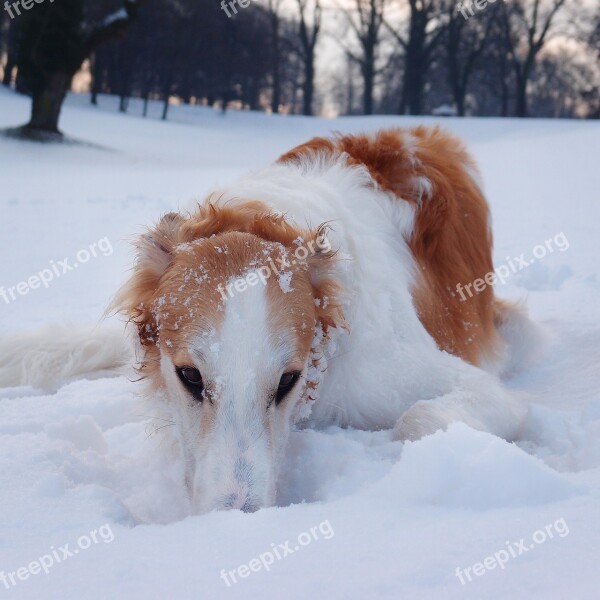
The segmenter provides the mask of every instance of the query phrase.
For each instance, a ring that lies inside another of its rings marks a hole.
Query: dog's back
[[[457,290],[457,285],[476,281],[493,272],[491,232],[489,210],[478,181],[477,167],[459,140],[437,128],[418,127],[410,130],[395,129],[382,131],[374,135],[347,135],[330,139],[316,138],[282,155],[280,162],[299,163],[321,153],[346,155],[348,164],[366,168],[380,189],[392,193],[397,201],[409,203],[415,212],[412,229],[406,237],[417,267],[417,274],[411,290],[420,320],[441,349],[456,355],[473,364],[489,368],[498,363],[503,351],[503,341],[497,330],[494,318],[497,311],[492,287],[487,285],[479,292],[468,297]]]

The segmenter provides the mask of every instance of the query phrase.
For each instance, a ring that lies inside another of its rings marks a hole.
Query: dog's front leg
[[[516,399],[496,381],[494,377],[476,369],[477,373],[472,373],[460,378],[455,387],[447,393],[431,399],[418,401],[401,416],[394,429],[394,439],[404,441],[413,441],[447,427],[454,422],[461,422],[475,429],[488,432],[509,440],[515,439],[520,429],[526,410],[523,402]]]

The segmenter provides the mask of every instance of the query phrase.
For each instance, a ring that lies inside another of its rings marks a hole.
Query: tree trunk
[[[7,63],[6,63],[2,81],[2,84],[5,86],[10,87],[12,80],[12,73],[17,63],[13,60],[15,54],[9,51],[7,58]]]
[[[527,117],[527,78],[523,76],[524,77],[517,78],[516,89],[516,107],[515,112],[516,116],[522,118]]]
[[[312,108],[314,88],[314,65],[313,58],[309,58],[306,62],[305,67],[305,78],[303,88],[303,113],[306,117],[312,115]]]
[[[508,86],[505,81],[502,82],[501,105],[501,117],[508,117],[509,109],[509,91]]]
[[[418,57],[409,57],[407,53],[407,61],[405,71],[401,106],[402,114],[406,114],[405,110],[411,115],[418,115],[422,114],[422,104],[424,88],[424,79],[425,69]]]
[[[456,107],[458,116],[464,117],[465,113],[466,85],[462,85],[458,74],[458,67],[456,65],[450,68],[450,84],[452,91],[453,100]]]
[[[455,95],[455,102],[458,116],[465,117],[465,90],[459,90]]]
[[[428,67],[426,52],[427,35],[426,30],[428,22],[427,15],[420,10],[412,9],[409,27],[409,37],[405,55],[405,68],[403,80],[402,98],[399,113],[404,114],[418,115],[422,113],[423,96],[426,74]]]
[[[169,93],[167,93],[166,92],[163,106],[162,119],[163,120],[167,120],[168,113],[169,107]]]
[[[403,83],[402,88],[400,102],[398,108],[398,114],[402,115],[406,114],[407,97],[406,96],[406,87],[405,83]]]
[[[97,106],[98,102],[98,95],[101,90],[101,70],[99,67],[97,56],[93,54],[92,61],[92,65],[91,72],[92,76],[91,97],[91,104]]]
[[[9,22],[8,37],[6,45],[6,63],[2,80],[2,84],[8,87],[12,84],[12,76],[14,68],[17,66],[17,33],[15,24]]]
[[[281,101],[281,63],[280,59],[279,16],[276,12],[272,12],[271,17],[271,25],[272,47],[273,56],[272,61],[272,90],[271,107],[272,113],[278,114]]]
[[[52,74],[43,88],[35,91],[32,95],[32,105],[31,118],[25,129],[42,131],[52,133],[59,134],[58,126],[58,122],[62,105],[74,74],[61,71]]]
[[[365,69],[364,80],[363,103],[363,113],[366,115],[373,115],[373,97],[374,77],[372,71],[369,67]]]
[[[424,90],[423,71],[419,69],[414,75],[412,79],[412,83],[409,87],[408,100],[409,115],[421,115],[423,111],[422,103]]]
[[[249,93],[249,102],[250,110],[256,111],[260,110],[260,89],[259,84],[257,78],[253,78],[251,82]]]
[[[349,115],[353,114],[354,108],[355,88],[353,72],[353,64],[349,58],[347,58],[347,77],[346,84],[347,82],[346,101],[347,101],[346,110],[345,114]]]
[[[27,86],[24,80],[22,69],[18,68],[17,73],[15,84],[15,90],[21,94],[28,95],[30,91]]]
[[[277,73],[278,67],[273,76],[273,86],[271,106],[272,113],[276,114],[279,113],[279,108],[281,100],[281,96],[280,79],[278,72]]]
[[[369,43],[365,49],[364,56],[364,63],[362,66],[363,81],[364,85],[363,94],[363,113],[366,115],[373,115],[373,99],[375,79],[375,43]]]
[[[273,71],[272,92],[271,107],[272,113],[276,114],[279,113],[279,108],[281,101],[281,88],[280,69],[279,50],[277,49],[273,58]]]

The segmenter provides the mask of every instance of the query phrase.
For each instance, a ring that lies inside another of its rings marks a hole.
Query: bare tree
[[[320,0],[314,0],[312,7],[312,13],[310,19],[308,17],[308,0],[297,0],[299,15],[299,32],[300,50],[299,54],[303,63],[304,77],[302,85],[303,99],[303,115],[312,115],[312,108],[314,93],[315,63],[315,48],[321,27],[322,11]]]
[[[282,19],[280,13],[282,0],[268,0],[267,10],[269,15],[271,39],[271,74],[272,82],[271,109],[273,113],[278,113],[281,102],[281,71],[282,67],[281,62],[281,23]]]
[[[554,19],[560,10],[565,4],[566,0],[512,0],[501,4],[504,28],[514,70],[516,90],[515,89],[516,101],[515,114],[519,117],[526,117],[528,113],[527,85],[530,80],[537,56],[544,46],[548,39]]]
[[[449,83],[458,115],[465,116],[465,100],[471,77],[489,39],[498,12],[497,7],[491,6],[475,19],[466,19],[457,6],[450,0],[445,6],[447,22],[445,41],[446,61]]]
[[[434,51],[438,45],[444,32],[444,26],[440,9],[441,5],[439,0],[408,0],[410,14],[407,32],[403,34],[386,22],[386,26],[403,49],[405,65],[400,104],[398,110],[399,114],[422,114],[424,90],[428,72],[434,57]]]
[[[62,3],[41,5],[21,18],[19,48],[19,74],[32,97],[31,120],[15,133],[31,138],[48,139],[48,134],[61,135],[58,129],[58,122],[62,105],[75,74],[87,57],[102,44],[125,33],[144,0],[125,0],[123,8],[90,26],[85,23],[82,0],[66,0]]]
[[[377,76],[380,71],[377,66],[378,60],[378,50],[381,39],[381,34],[384,22],[384,16],[387,0],[355,0],[354,10],[350,9],[343,9],[348,23],[355,34],[360,47],[360,54],[346,48],[347,55],[359,66],[363,82],[363,113],[367,115],[373,114],[374,102],[374,90]]]
[[[590,82],[586,90],[581,94],[588,105],[588,118],[600,119],[600,85],[599,76],[597,75],[596,80]],[[594,18],[593,27],[588,40],[588,44],[591,51],[596,56],[596,65],[600,65],[600,7],[598,7]]]

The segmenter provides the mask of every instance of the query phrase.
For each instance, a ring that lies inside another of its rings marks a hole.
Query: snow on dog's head
[[[138,258],[132,276],[115,299],[115,306],[137,325],[142,354],[140,371],[173,408],[176,432],[181,442],[186,463],[186,478],[195,512],[232,508],[251,511],[274,503],[277,472],[292,421],[304,405],[315,399],[322,339],[331,327],[346,327],[339,299],[341,289],[333,274],[335,259],[327,240],[325,228],[303,231],[259,202],[249,201],[226,207],[208,202],[189,218],[173,212],[165,216],[155,228],[137,240]]]

